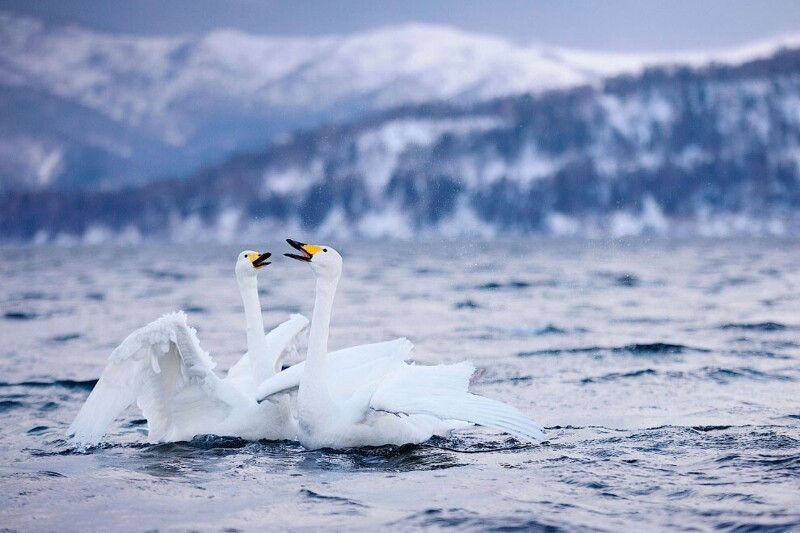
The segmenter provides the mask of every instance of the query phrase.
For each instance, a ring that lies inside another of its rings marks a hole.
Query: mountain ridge
[[[800,221],[800,50],[783,50],[770,57],[734,66],[664,67],[606,80],[599,86],[586,86],[519,96],[507,96],[466,106],[441,102],[391,109],[346,124],[322,126],[202,170],[187,179],[159,182],[119,192],[73,193],[66,197],[57,193],[14,192],[0,200],[2,239],[47,242],[101,242],[105,240],[240,240],[277,232],[331,237],[404,238],[543,234],[597,237],[636,235],[798,234]]]
[[[281,37],[256,35],[224,28],[202,34],[171,37],[110,34],[77,26],[52,25],[35,18],[0,13],[0,86],[49,96],[51,104],[63,103],[66,116],[77,106],[89,114],[106,117],[107,127],[87,137],[80,122],[72,124],[53,115],[54,129],[66,132],[67,142],[54,135],[34,135],[7,127],[0,137],[0,152],[18,154],[10,164],[0,160],[0,187],[106,188],[137,184],[170,175],[182,175],[242,150],[255,148],[281,135],[332,121],[348,121],[378,110],[436,100],[447,100],[466,105],[489,98],[597,83],[611,75],[641,71],[646,65],[683,62],[695,65],[714,60],[736,62],[775,50],[776,46],[800,42],[800,38],[789,36],[727,51],[668,55],[588,52],[543,45],[518,45],[497,37],[473,34],[443,26],[415,23],[341,35],[313,37]],[[9,115],[7,125],[25,122],[23,113]],[[71,161],[63,161],[64,154],[76,154]],[[81,167],[93,168],[87,178]]]

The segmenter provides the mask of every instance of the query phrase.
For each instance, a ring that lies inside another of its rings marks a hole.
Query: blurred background
[[[135,242],[146,240],[229,242],[278,234],[314,234],[322,237],[409,238],[537,234],[586,237],[798,234],[800,216],[800,4],[794,1],[552,2],[407,1],[281,2],[245,0],[109,1],[1,0],[0,19],[0,239],[6,242],[66,243]]]

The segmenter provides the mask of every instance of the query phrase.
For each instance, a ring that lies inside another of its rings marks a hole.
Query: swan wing
[[[267,347],[265,355],[251,364],[251,356],[249,352],[244,354],[235,365],[230,368],[225,379],[244,391],[248,388],[251,395],[254,391],[253,376],[253,368],[260,369],[264,376],[262,380],[254,382],[256,384],[279,373],[283,362],[286,357],[296,350],[300,334],[307,328],[309,321],[305,316],[298,314],[292,314],[289,319],[279,325],[268,333],[265,338]]]
[[[219,379],[213,371],[215,364],[207,352],[201,348],[194,329],[188,326],[184,312],[176,312],[165,316],[130,334],[112,353],[96,385],[68,430],[74,441],[86,445],[98,443],[116,418],[124,409],[136,402],[148,422],[149,440],[153,442],[178,438],[189,438],[194,427],[225,419],[233,406],[248,401],[237,390]]]
[[[396,369],[410,359],[413,353],[413,345],[406,337],[393,340],[351,347],[329,353],[328,358],[329,385],[332,393],[346,395],[363,386],[365,382],[373,381]],[[256,399],[260,402],[272,395],[298,386],[305,367],[305,360],[287,369],[264,381],[257,389]]]
[[[468,392],[469,381],[474,371],[474,366],[469,361],[456,364],[431,366],[405,365],[383,378],[369,401],[369,405],[372,409],[397,413],[433,415],[443,420],[458,420],[476,424],[499,430],[528,441],[539,442],[545,438],[543,428],[531,420],[517,409],[505,403],[473,394]]]
[[[284,359],[291,353],[297,351],[297,343],[299,335],[308,327],[309,321],[306,317],[300,314],[292,314],[289,319],[278,326],[266,335],[267,351],[266,357],[267,365],[272,371],[270,376],[265,376],[265,379],[280,372]]]

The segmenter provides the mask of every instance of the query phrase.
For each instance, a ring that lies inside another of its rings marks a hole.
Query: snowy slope
[[[0,13],[0,89],[16,90],[15,97],[27,91],[106,118],[115,127],[87,136],[81,122],[53,124],[56,130],[68,133],[69,143],[52,134],[31,135],[23,123],[17,130],[9,123],[0,134],[0,152],[30,153],[28,166],[21,154],[12,166],[0,156],[0,190],[10,184],[81,186],[81,166],[95,167],[97,175],[85,185],[116,185],[183,173],[199,165],[219,160],[226,154],[259,145],[276,135],[334,119],[351,119],[379,109],[440,99],[465,103],[514,94],[597,83],[608,75],[639,72],[647,65],[680,62],[702,64],[712,60],[735,63],[772,53],[777,47],[798,44],[798,39],[787,37],[738,49],[664,56],[585,52],[538,45],[517,45],[499,38],[472,34],[442,26],[414,24],[377,29],[353,34],[316,37],[270,37],[222,29],[198,36],[156,37],[108,34],[73,26],[50,26],[37,19]],[[65,164],[55,164],[58,154],[76,151],[92,154]],[[98,137],[115,148],[107,151]]]
[[[471,105],[426,104],[387,111],[354,122],[311,130],[198,172],[189,178],[158,183],[121,192],[57,194],[48,192],[0,196],[0,239],[101,242],[106,239],[143,239],[242,241],[277,234],[314,234],[315,238],[366,237],[484,236],[541,233],[564,235],[613,236],[648,234],[800,234],[800,49],[732,67],[650,69],[641,75],[611,78],[597,87],[570,88],[538,95],[512,96]]]

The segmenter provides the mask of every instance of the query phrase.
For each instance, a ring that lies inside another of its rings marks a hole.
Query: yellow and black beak
[[[266,253],[258,254],[254,253],[249,256],[254,268],[258,269],[266,266],[272,263],[266,260],[271,256],[271,253],[267,252]]]
[[[297,250],[300,251],[302,255],[286,253],[283,255],[294,259],[306,262],[310,262],[314,254],[321,250],[321,247],[316,245],[302,243],[291,239],[286,239],[288,244]]]

